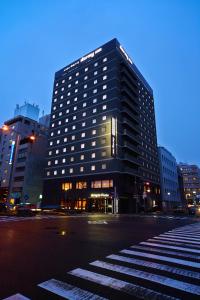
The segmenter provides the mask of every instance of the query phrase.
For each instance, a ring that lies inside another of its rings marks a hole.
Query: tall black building
[[[153,93],[151,88],[136,67],[124,49],[117,40],[114,39],[72,63],[55,74],[52,104],[46,173],[44,184],[43,205],[58,205],[71,209],[80,209],[89,211],[116,212],[133,212],[142,209],[147,209],[158,204],[160,194],[159,183],[159,171]]]

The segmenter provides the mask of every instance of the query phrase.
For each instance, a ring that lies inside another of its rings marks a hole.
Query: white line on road
[[[182,269],[165,265],[159,263],[151,262],[139,259],[132,258],[119,255],[113,255],[115,254],[107,256],[107,258],[123,262],[125,262],[140,266],[142,266],[168,272],[179,275],[192,278],[199,279],[200,279],[200,273],[198,272],[191,271],[184,269]]]
[[[165,237],[167,238],[163,237],[157,236],[153,238],[155,239],[162,240],[171,241],[180,242],[188,244],[200,245],[200,242],[185,240],[186,239],[171,238]]]
[[[174,236],[179,237],[177,236],[184,237],[188,237],[191,238],[189,237],[199,238],[200,241],[200,234],[196,234],[192,233],[189,234],[185,233],[178,233],[166,232],[165,235],[170,236]]]
[[[106,300],[106,298],[101,297],[95,294],[85,290],[79,288],[67,283],[55,279],[51,279],[49,280],[44,282],[38,285],[40,287],[53,293],[62,297],[66,299],[73,300],[75,299],[80,300],[84,300],[88,299],[95,300]]]
[[[120,251],[120,253],[122,253],[129,254],[135,256],[139,256],[147,258],[159,260],[168,262],[175,263],[180,265],[187,266],[199,269],[200,267],[200,263],[196,262],[189,261],[181,259],[174,258],[166,256],[162,256],[145,252],[142,252],[130,250],[125,249]]]
[[[28,298],[18,293],[16,294],[2,300],[30,300],[30,298]]]
[[[198,245],[191,244],[180,242],[171,241],[165,240],[152,239],[148,239],[148,242],[159,242],[161,244],[171,245],[180,246],[184,246],[186,250],[187,249],[191,249],[191,247],[198,250],[200,249],[200,246]]]
[[[144,271],[137,270],[132,268],[126,267],[119,265],[109,263],[102,261],[97,260],[89,264],[98,267],[127,275],[138,278],[148,281],[160,284],[168,287],[173,288],[189,293],[197,295],[200,295],[200,286],[198,285],[192,284],[178,280],[167,277],[162,275],[158,275]]]
[[[130,295],[141,299],[150,300],[176,300],[179,298],[172,297],[155,291],[141,286],[124,281],[111,277],[97,273],[83,269],[79,268],[77,268],[67,273],[76,276],[80,278],[106,286],[122,292],[124,292]]]
[[[199,253],[200,255],[200,250],[191,248],[187,248],[174,246],[165,244],[165,245],[158,243],[154,243],[157,241],[153,240],[155,241],[151,243],[152,242],[142,242],[139,244],[144,245],[153,246],[157,247],[170,249],[179,250],[187,252],[195,253],[195,254]]]
[[[199,241],[200,243],[200,238],[186,237],[188,236],[184,237],[186,236],[180,236],[179,234],[179,236],[171,234],[160,234],[159,237],[174,238],[178,239],[182,239],[192,241]]]

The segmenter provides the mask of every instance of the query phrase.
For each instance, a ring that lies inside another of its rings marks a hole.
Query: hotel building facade
[[[64,208],[91,211],[121,213],[147,210],[160,203],[159,164],[158,158],[153,91],[136,67],[129,56],[116,38],[72,63],[55,74],[53,93],[49,136],[43,195],[43,206],[60,205]]]

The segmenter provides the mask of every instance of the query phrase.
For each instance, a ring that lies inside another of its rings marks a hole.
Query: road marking
[[[144,260],[127,257],[119,255],[115,255],[114,254],[107,256],[107,258],[119,261],[130,263],[136,265],[142,266],[155,269],[172,273],[187,277],[198,279],[200,279],[200,273],[198,272],[191,271],[174,267],[153,262],[149,262]]]
[[[134,245],[136,246],[131,246],[131,248],[141,250],[159,253],[167,254],[177,256],[193,259],[200,260],[200,256],[198,255],[185,253],[181,253],[176,251],[172,251],[160,249],[151,248],[151,247],[140,246]]]
[[[194,241],[184,240],[186,239],[171,238],[165,237],[167,238],[163,237],[157,236],[152,239],[154,239],[170,241],[181,242],[188,244],[200,245],[200,242]]]
[[[88,224],[108,224],[107,221],[103,220],[96,220],[98,221],[94,220],[96,221],[88,221]]]
[[[83,300],[88,299],[95,300],[106,300],[106,298],[101,297],[95,294],[90,292],[74,286],[70,284],[54,279],[51,279],[42,283],[38,284],[38,286],[53,293],[62,297],[66,299],[72,300],[76,299]]]
[[[194,254],[200,253],[200,250],[191,248],[187,248],[174,246],[168,245],[167,244],[163,245],[159,243],[155,243],[155,239],[154,242],[150,243],[151,242],[142,242],[139,244],[144,245],[153,246],[162,248],[166,248],[170,249],[179,250],[187,252],[196,253]]]
[[[142,252],[130,250],[124,249],[125,250],[121,250],[120,253],[123,253],[132,255],[139,256],[147,258],[159,260],[169,262],[175,263],[181,265],[187,266],[199,269],[200,267],[200,263],[196,262],[189,261],[181,259],[174,258],[170,257],[157,255],[155,254],[151,254],[146,252]]]
[[[192,241],[200,241],[200,238],[186,237],[188,236],[184,237],[186,236],[175,235],[169,234],[171,235],[167,234],[160,234],[159,237],[164,237],[171,238],[182,239]]]
[[[152,282],[160,284],[168,287],[177,289],[185,292],[190,293],[197,295],[200,295],[200,286],[198,285],[192,284],[178,280],[167,277],[162,275],[158,275],[144,271],[142,271],[131,268],[118,265],[109,263],[102,261],[97,260],[89,264],[91,265],[105,269],[119,273],[142,279]]]
[[[192,246],[193,248],[198,250],[199,248],[200,250],[200,246],[199,245],[189,244],[181,242],[170,241],[166,240],[150,239],[148,239],[148,242],[159,242],[160,244],[171,245],[180,246],[184,246],[186,250],[187,249],[191,249]]]
[[[172,297],[155,291],[141,286],[124,281],[111,277],[83,269],[79,268],[77,268],[67,273],[74,276],[100,284],[128,294],[136,297],[142,299],[150,300],[154,299],[159,300],[176,300],[179,298]]]
[[[164,234],[168,236],[183,237],[189,237],[189,238],[193,236],[195,236],[196,239],[198,237],[200,241],[200,234],[196,234],[192,233],[191,234],[179,233],[173,233],[167,232]]]
[[[30,300],[30,298],[28,298],[18,293],[16,294],[2,300]]]

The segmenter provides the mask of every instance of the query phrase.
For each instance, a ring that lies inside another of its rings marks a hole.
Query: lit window
[[[81,144],[81,149],[84,149],[85,148],[85,144],[83,144],[85,143]]]
[[[72,128],[72,130],[75,130],[76,129],[76,125],[73,125]]]
[[[72,78],[72,76],[71,76],[67,79],[71,80]]]
[[[69,119],[67,118],[66,117],[65,122],[68,123]]]
[[[54,173],[54,175],[57,175],[57,170],[55,170]]]
[[[93,152],[91,155],[91,158],[95,158],[96,156],[95,152],[94,154]]]
[[[48,161],[48,166],[52,165],[51,164],[51,161]]]
[[[71,151],[74,151],[75,147],[73,146],[71,146]]]
[[[88,78],[88,76],[86,76],[85,75],[84,80],[87,80]]]
[[[78,110],[77,109],[77,106],[74,106],[74,111]]]
[[[64,174],[65,174],[65,169],[62,169],[61,173]]]
[[[59,92],[57,90],[53,93],[57,94]]]
[[[106,164],[102,164],[102,168],[103,170],[106,169]]]
[[[79,76],[79,72],[78,73],[77,71],[76,76]]]
[[[86,116],[86,112],[83,112],[82,115],[84,118]]]
[[[61,91],[64,91],[64,87],[63,88],[62,86]]]
[[[97,99],[95,99],[97,98],[93,99],[93,103],[97,103]]]
[[[70,174],[73,173],[74,169],[73,171],[73,168],[70,168],[69,171]]]
[[[96,130],[92,130],[92,135],[96,135]]]
[[[78,84],[78,80],[77,81],[76,79],[75,84]]]
[[[50,172],[48,170],[47,175],[48,176],[50,176]]]
[[[59,112],[59,116],[62,116],[62,112]]]
[[[87,182],[86,181],[82,181],[80,182],[76,182],[76,189],[83,189],[87,188]]]
[[[58,85],[58,83],[56,83],[56,88]]]
[[[92,171],[95,171],[95,165],[92,165],[91,168]]]
[[[50,144],[51,147],[53,145],[53,141],[51,141]]]
[[[72,135],[71,140],[75,140],[75,135]]]
[[[62,83],[65,83],[65,80],[62,80]]]
[[[94,73],[94,76],[98,74],[98,72],[96,70]]]
[[[88,70],[88,66],[86,69],[85,67],[85,72],[89,71]]]
[[[94,88],[93,93],[97,93],[97,89],[95,89]]]
[[[56,106],[55,107],[54,105],[53,110],[56,110]]]
[[[103,75],[103,80],[106,80],[107,79],[107,75],[105,75],[104,77]]]
[[[61,102],[60,107],[63,107],[63,103],[62,104]]]
[[[87,93],[84,93],[83,96],[85,99],[87,97]]]
[[[70,96],[72,94],[69,92],[68,91],[67,96]]]
[[[105,66],[104,68],[103,66],[103,71],[106,71],[107,70],[107,66]]]
[[[75,97],[74,100],[75,103],[77,101],[77,97]]]
[[[56,153],[57,154],[59,154],[59,150],[57,148]]]
[[[68,106],[70,104],[70,100],[68,100],[67,103]]]
[[[54,102],[57,102],[57,98],[56,99],[55,97]]]
[[[103,62],[106,62],[107,61],[107,57],[106,56],[103,60]]]
[[[87,106],[87,103],[85,101],[82,106],[85,107]]]
[[[64,97],[65,96],[61,95],[60,99],[63,99]]]
[[[59,144],[60,142],[60,140],[56,140],[58,141],[55,143]]]
[[[78,89],[75,89],[75,93],[79,92],[78,91]]]
[[[84,171],[84,167],[82,165],[80,168],[80,172],[83,172]]]
[[[81,155],[80,158],[80,160],[84,160],[85,156],[84,158],[84,155]]]
[[[100,180],[98,181],[92,181],[91,183],[91,187],[94,188],[101,188],[101,181]]]
[[[94,80],[94,84],[97,84],[98,81],[96,80]]]
[[[66,190],[65,191],[72,189],[72,183],[70,182],[65,182],[67,183],[63,183],[62,186],[62,190]]]
[[[77,117],[75,116],[73,116],[73,120],[76,120]]]
[[[68,128],[65,128],[65,132],[68,132]]]
[[[102,188],[106,188],[113,187],[113,180],[102,180]]]
[[[87,84],[85,84],[84,87],[84,89],[87,88]]]
[[[106,116],[103,116],[102,119],[103,121],[106,120]]]
[[[64,140],[64,142],[67,142],[67,137],[65,137]]]
[[[97,109],[95,107],[92,112],[95,113],[97,112]]]
[[[103,105],[102,109],[105,110],[107,109],[107,105]]]
[[[59,135],[61,131],[59,129],[57,132],[58,136]]]
[[[86,123],[87,122],[82,122],[82,127],[85,127]]]
[[[62,160],[62,163],[65,163],[66,161],[66,159],[64,157]]]
[[[58,164],[58,160],[54,160],[56,161],[53,163]]]
[[[62,121],[60,121],[59,120],[58,125],[61,125]]]
[[[94,146],[96,146],[96,141],[92,141],[91,145]]]
[[[51,136],[54,136],[54,132],[51,132]]]
[[[82,134],[81,132],[81,137],[85,137],[85,132],[83,132]]]
[[[93,119],[92,122],[94,125],[96,123],[96,119]]]
[[[70,157],[70,162],[74,162],[74,157],[72,157],[74,156]]]
[[[69,89],[71,86],[71,84],[69,84],[68,87]]]
[[[49,151],[49,156],[53,155],[52,154],[52,151]]]
[[[97,61],[94,65],[94,67],[98,66],[98,62]]]
[[[67,115],[69,113],[69,109],[67,109],[66,112]]]
[[[107,85],[103,85],[103,90],[107,89]]]

